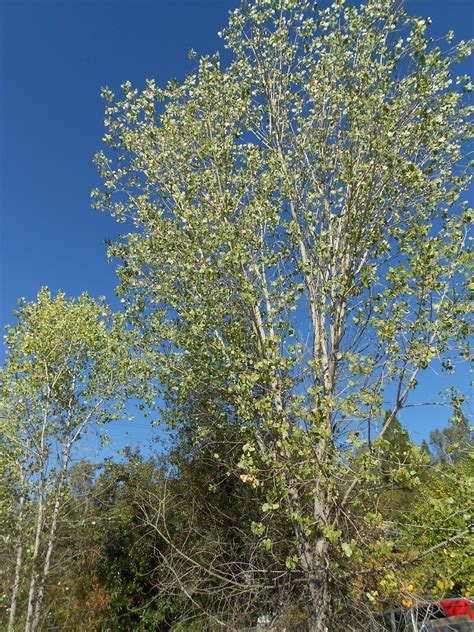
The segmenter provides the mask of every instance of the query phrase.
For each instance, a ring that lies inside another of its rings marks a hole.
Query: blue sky
[[[105,295],[114,306],[113,292],[116,282],[114,266],[107,262],[104,239],[118,234],[119,228],[110,217],[90,210],[90,190],[99,184],[92,160],[93,154],[101,147],[103,107],[99,89],[105,84],[115,89],[127,79],[140,87],[151,76],[161,84],[174,77],[180,79],[194,68],[196,62],[188,59],[188,50],[193,47],[199,55],[214,51],[223,45],[216,32],[226,24],[228,10],[238,5],[235,0],[0,0],[0,327],[11,320],[18,296],[33,298],[40,287],[47,284],[53,292],[62,287],[71,296],[86,290],[94,296]],[[441,35],[452,27],[458,39],[469,39],[473,33],[473,12],[471,0],[408,0],[410,12],[432,17],[432,33]],[[433,426],[443,422],[447,413],[433,409],[417,409],[406,418],[419,436],[424,436]],[[135,439],[147,436],[147,422],[139,420],[133,428],[112,429],[112,437],[119,443],[125,440],[125,432],[130,431]]]

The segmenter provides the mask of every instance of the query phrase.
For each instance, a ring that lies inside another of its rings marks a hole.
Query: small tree
[[[454,596],[472,597],[473,590],[472,579],[471,541],[472,537],[472,511],[466,500],[472,493],[472,465],[468,457],[451,463],[437,464],[429,472],[424,482],[422,493],[417,494],[415,503],[406,509],[404,519],[400,525],[400,539],[407,550],[405,565],[405,599],[412,602],[419,594],[438,599]]]
[[[461,460],[467,456],[472,450],[474,439],[473,429],[468,420],[463,413],[459,404],[454,408],[452,417],[449,420],[449,425],[441,430],[437,429],[430,432],[430,444],[434,452],[434,457],[442,463],[452,463]]]
[[[105,423],[118,417],[133,374],[126,334],[122,330],[120,317],[112,318],[107,307],[84,294],[76,301],[68,299],[60,292],[54,297],[44,288],[32,304],[21,300],[17,314],[18,323],[6,329],[6,362],[0,373],[0,420],[2,431],[2,458],[16,491],[16,509],[14,513],[17,550],[11,597],[9,630],[16,629],[18,595],[22,588],[27,591],[27,609],[24,619],[25,632],[38,629],[41,619],[44,596],[66,489],[66,479],[77,443],[88,433],[95,430],[100,434]],[[24,584],[29,573],[28,588]]]
[[[306,588],[309,631],[336,630],[333,617],[358,570],[378,569],[391,550],[386,531],[373,527],[373,537],[365,543],[357,524],[379,524],[378,497],[384,484],[380,464],[392,446],[385,436],[427,367],[441,357],[449,369],[453,353],[465,354],[467,237],[469,210],[461,198],[470,180],[462,144],[469,135],[471,108],[464,103],[463,92],[472,89],[467,77],[453,77],[453,65],[471,52],[468,44],[451,45],[452,33],[437,45],[426,35],[429,19],[412,18],[393,0],[370,0],[356,8],[340,0],[320,11],[304,0],[258,0],[232,12],[224,38],[232,58],[225,69],[217,56],[201,58],[197,72],[160,90],[151,79],[141,93],[125,82],[123,99],[105,89],[108,154],[100,152],[96,160],[106,188],[92,192],[98,208],[109,210],[120,222],[131,220],[133,231],[111,246],[109,254],[120,259],[121,292],[131,319],[155,351],[158,378],[166,404],[165,417],[200,444],[212,445],[213,438],[227,427],[241,434],[239,465],[227,458],[229,472],[254,489],[262,519],[251,528],[263,534],[273,512],[285,519],[293,532],[293,551],[282,563],[282,570]],[[412,445],[410,458],[399,462],[397,478],[417,485],[417,464],[426,463],[426,455]],[[264,546],[273,546],[267,533]]]

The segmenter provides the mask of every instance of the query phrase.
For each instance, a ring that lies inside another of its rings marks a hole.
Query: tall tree
[[[68,299],[61,291],[53,298],[47,289],[42,289],[35,302],[20,301],[16,325],[6,328],[6,361],[0,372],[0,422],[2,430],[2,460],[15,484],[17,506],[14,512],[17,550],[10,610],[10,629],[17,629],[19,624],[16,620],[18,594],[22,583],[27,594],[27,608],[23,620],[25,632],[38,630],[43,612],[43,602],[66,491],[66,480],[76,446],[86,434],[94,431],[101,434],[103,425],[120,414],[127,388],[133,382],[139,383],[139,372],[133,371],[125,332],[120,317],[112,318],[107,307],[84,294],[76,300]],[[30,529],[25,522],[25,502],[29,505]]]
[[[108,151],[99,152],[96,159],[105,187],[92,193],[96,206],[131,224],[130,232],[110,247],[110,254],[120,260],[121,294],[131,320],[156,354],[157,379],[166,405],[165,417],[203,445],[227,427],[240,434],[240,459],[227,461],[229,473],[254,489],[263,520],[254,528],[265,530],[265,520],[273,513],[286,520],[293,533],[293,549],[281,569],[299,580],[308,598],[308,631],[335,629],[341,558],[381,564],[353,524],[358,516],[373,520],[381,486],[379,461],[391,447],[385,436],[427,367],[437,357],[449,357],[455,347],[465,354],[466,318],[467,225],[470,212],[462,197],[471,179],[462,147],[472,128],[463,93],[471,88],[467,77],[454,78],[454,65],[471,52],[469,43],[451,44],[452,32],[437,45],[425,34],[430,20],[411,17],[393,0],[370,0],[356,7],[339,0],[321,11],[305,0],[256,0],[232,12],[223,36],[232,60],[223,68],[218,55],[201,58],[197,72],[162,89],[150,80],[142,93],[125,82],[122,98],[105,89]],[[416,484],[416,462],[427,458],[413,445],[409,467],[400,461],[398,478]],[[378,552],[391,550],[379,546],[387,534],[378,530]]]

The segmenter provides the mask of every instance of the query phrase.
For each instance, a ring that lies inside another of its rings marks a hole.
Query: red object
[[[449,617],[456,617],[463,616],[467,615],[470,620],[474,620],[474,613],[472,607],[471,601],[467,599],[449,599],[440,601],[441,605]]]

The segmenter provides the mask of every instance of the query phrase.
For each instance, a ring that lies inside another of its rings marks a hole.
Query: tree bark
[[[308,632],[329,632],[331,629],[331,620],[332,608],[329,581],[329,558],[328,543],[325,538],[318,538],[315,544],[313,556],[313,568],[311,573],[309,574],[307,583],[310,600],[308,606]]]
[[[44,502],[43,491],[42,489],[38,502],[36,529],[32,560],[30,582],[28,596],[27,614],[25,623],[24,632],[31,632],[33,629],[32,624],[36,594],[36,587],[40,552],[44,522]]]
[[[51,556],[54,545],[55,536],[57,524],[57,520],[59,509],[59,496],[56,500],[53,512],[52,520],[43,567],[39,581],[34,606],[34,612],[32,621],[31,630],[34,631],[38,629],[39,622],[44,596],[46,581],[49,571]]]
[[[43,496],[44,492],[41,488],[38,504],[36,530],[33,554],[31,574],[28,599],[27,613],[24,632],[30,632],[32,629],[32,623],[34,608],[34,603],[36,592],[37,569],[40,550],[41,540],[44,518],[44,500]]]
[[[39,452],[39,464],[40,478],[39,485],[36,530],[33,552],[31,574],[28,598],[27,614],[25,624],[24,632],[31,632],[34,609],[34,602],[36,594],[36,586],[37,574],[44,522],[44,516],[46,497],[46,474],[45,470],[47,459],[48,450],[47,443],[47,425],[50,408],[50,399],[51,389],[48,385],[47,394],[47,400],[42,419]]]
[[[52,554],[54,546],[60,507],[61,494],[64,483],[69,462],[69,458],[71,446],[71,438],[69,438],[65,448],[61,469],[57,486],[55,502],[51,519],[51,523],[41,575],[39,581],[34,608],[34,612],[31,630],[34,631],[38,629],[44,597],[46,582],[49,572]],[[68,423],[68,430],[70,431],[72,423]]]
[[[24,511],[25,495],[23,469],[20,465],[21,495],[19,500],[18,515],[18,537],[15,570],[13,586],[10,606],[10,610],[8,628],[8,632],[12,632],[14,629],[16,615],[18,594],[20,586],[21,576],[23,561],[23,543]]]

